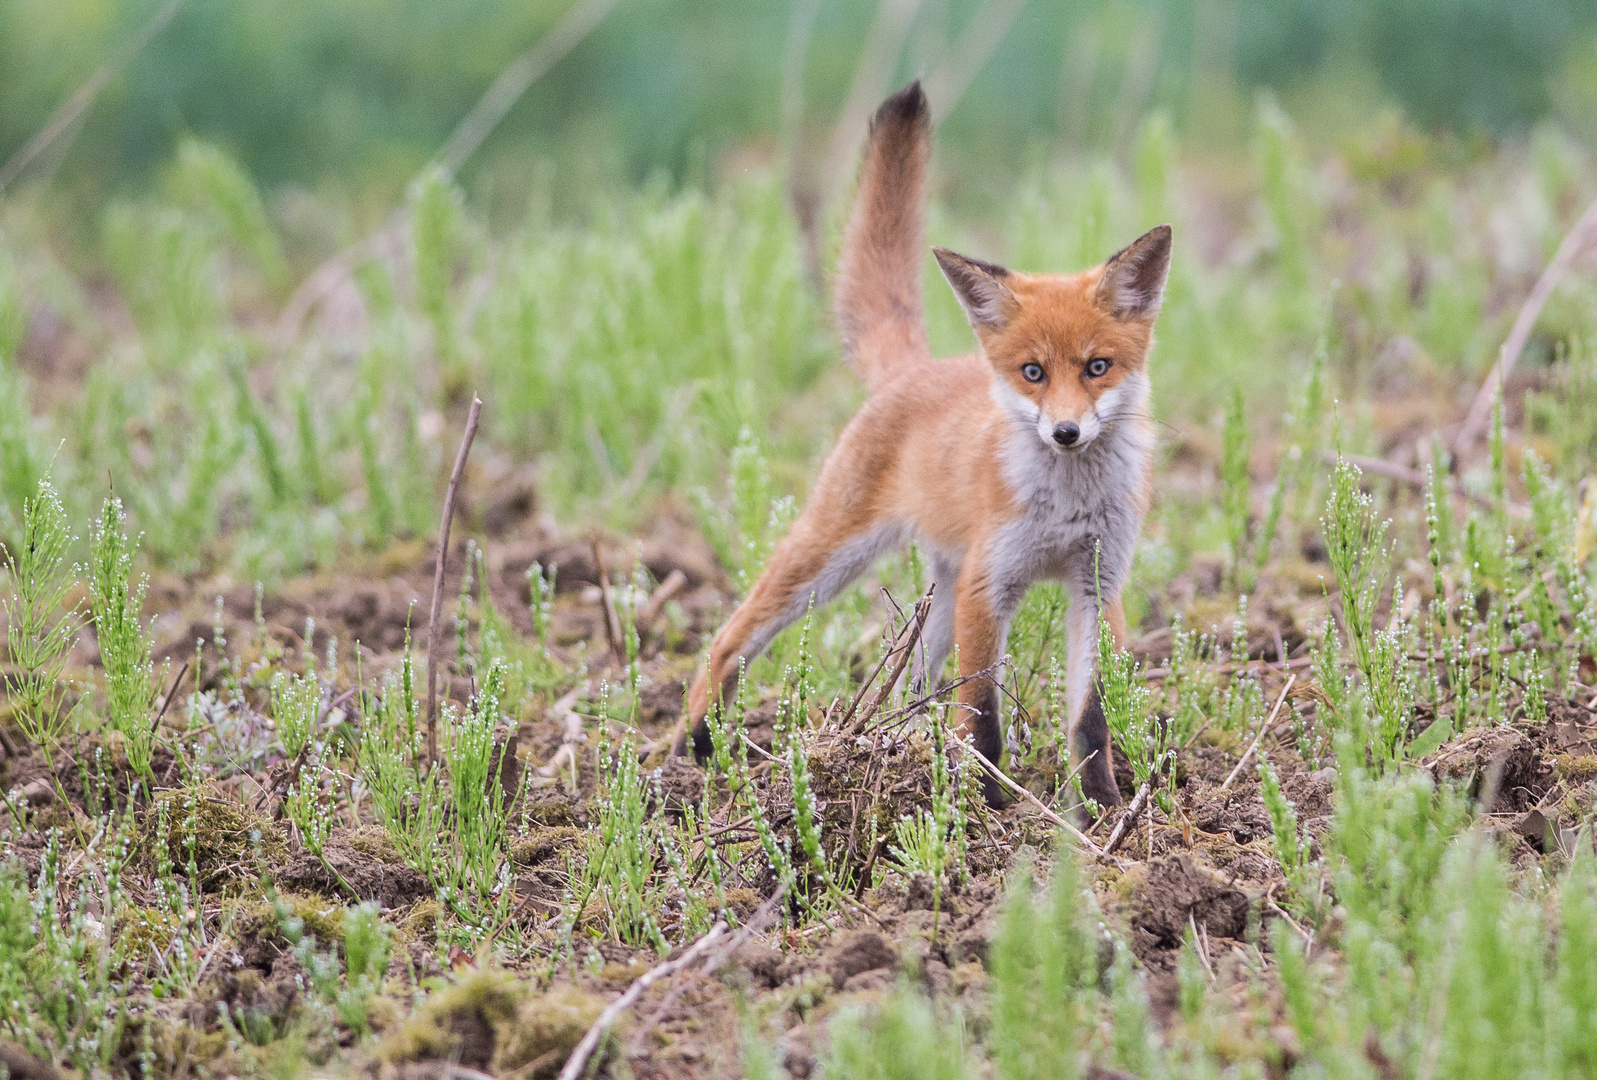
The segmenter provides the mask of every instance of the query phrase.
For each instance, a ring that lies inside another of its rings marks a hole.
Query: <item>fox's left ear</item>
[[[1173,231],[1169,225],[1159,225],[1111,257],[1104,266],[1096,294],[1098,303],[1108,308],[1116,317],[1152,319],[1158,314],[1169,269]]]

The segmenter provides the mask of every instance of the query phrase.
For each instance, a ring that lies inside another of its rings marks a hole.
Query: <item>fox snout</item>
[[[1037,427],[1038,434],[1044,443],[1057,452],[1071,452],[1078,451],[1091,443],[1102,432],[1102,424],[1091,409],[1075,418],[1052,416],[1045,408],[1039,412]]]

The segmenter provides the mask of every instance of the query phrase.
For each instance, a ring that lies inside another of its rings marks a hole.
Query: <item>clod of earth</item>
[[[517,866],[526,867],[538,866],[550,861],[562,852],[579,845],[584,835],[583,831],[570,826],[532,826],[525,836],[514,841],[510,847],[510,854]]]
[[[1184,853],[1149,865],[1146,877],[1133,896],[1132,945],[1138,957],[1147,963],[1158,953],[1180,948],[1191,925],[1213,938],[1241,938],[1246,930],[1249,900],[1243,892],[1196,865]]]
[[[278,880],[285,887],[343,897],[347,900],[375,900],[385,908],[400,908],[432,895],[434,891],[426,878],[400,861],[385,861],[375,856],[368,837],[364,849],[346,833],[339,831],[326,840],[320,857],[308,850],[299,852],[288,865],[278,872]]]
[[[21,1047],[9,1042],[0,1041],[0,1067],[11,1080],[59,1080],[60,1075],[53,1065],[30,1054]]]
[[[664,809],[678,819],[683,817],[688,807],[696,807],[701,798],[705,780],[703,771],[686,758],[673,756],[666,759],[661,765],[646,776],[649,787],[648,794],[652,808],[656,783],[664,802]]]
[[[836,989],[841,990],[847,981],[860,973],[882,969],[890,969],[896,966],[899,958],[897,953],[881,934],[866,931],[853,934],[831,951],[827,958],[826,967]]]
[[[1507,725],[1469,730],[1445,743],[1429,760],[1430,771],[1438,783],[1447,782],[1459,787],[1464,794],[1480,799],[1487,812],[1522,810],[1535,803],[1546,788],[1541,779],[1541,762],[1531,739],[1517,729]]]

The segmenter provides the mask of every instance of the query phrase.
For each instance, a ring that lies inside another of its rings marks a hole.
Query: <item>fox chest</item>
[[[1016,447],[1004,470],[1020,512],[996,529],[989,554],[989,574],[1002,592],[1022,592],[1033,582],[1047,579],[1064,580],[1077,590],[1115,592],[1127,576],[1143,517],[1142,492],[1148,464],[1147,450],[1132,442],[1110,438],[1075,455],[1061,455],[1043,447]]]

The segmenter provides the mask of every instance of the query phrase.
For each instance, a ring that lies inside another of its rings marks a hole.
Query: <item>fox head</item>
[[[995,393],[1012,414],[1035,424],[1039,439],[1062,454],[1089,446],[1109,426],[1144,410],[1147,384],[1145,366],[1169,268],[1172,234],[1168,224],[1151,230],[1095,269],[1073,275],[1024,275],[941,248],[933,248],[939,265],[965,312],[993,368]]]

